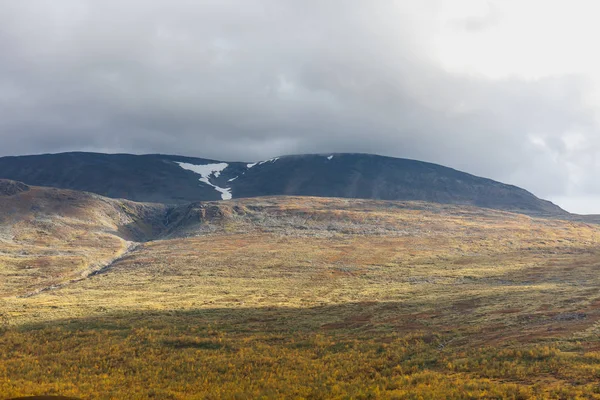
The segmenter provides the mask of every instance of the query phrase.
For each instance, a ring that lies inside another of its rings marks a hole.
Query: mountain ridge
[[[0,157],[0,178],[10,179],[32,185],[86,191],[113,198],[123,198],[133,201],[178,204],[234,198],[287,195],[409,201],[413,200],[451,204],[471,205],[534,215],[569,215],[566,211],[548,201],[541,199],[524,189],[433,163],[415,160],[361,153],[331,153],[287,155],[257,162],[223,161],[207,158],[160,154],[147,154],[143,155],[70,152],[66,153]]]

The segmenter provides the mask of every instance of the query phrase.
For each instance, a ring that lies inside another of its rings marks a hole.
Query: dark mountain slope
[[[336,154],[334,155],[306,155],[281,157],[276,162],[268,162],[252,167],[235,185],[233,191],[234,197],[251,197],[265,195],[309,195],[314,196],[394,200],[416,200],[452,204],[467,204],[482,207],[538,214],[561,214],[566,212],[550,202],[538,198],[526,190],[438,165],[419,161],[363,154]]]
[[[540,199],[523,189],[472,175],[439,165],[418,161],[363,154],[303,155],[286,156],[256,163],[227,162],[179,156],[82,153],[57,154],[0,158],[0,177],[21,181],[27,184],[88,191],[114,198],[123,198],[139,201],[177,204],[227,198],[230,191],[234,198],[281,195],[291,195],[392,200],[416,200],[452,204],[465,204],[537,215],[568,215],[565,211],[550,202]],[[214,168],[200,167],[208,164],[214,164]]]
[[[32,185],[44,186],[87,191],[114,198],[122,198],[144,202],[181,203],[197,200],[217,200],[222,198],[211,186],[199,184],[198,175],[179,166],[173,160],[195,164],[219,163],[212,160],[179,156],[110,154],[75,152],[73,153],[49,154],[0,158],[0,178],[12,179]],[[228,172],[235,174],[237,168],[245,169],[245,163],[236,165],[230,164]]]

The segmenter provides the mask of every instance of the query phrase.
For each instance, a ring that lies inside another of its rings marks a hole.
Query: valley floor
[[[98,274],[75,280],[65,271],[66,285],[22,297],[33,290],[30,283],[19,288],[18,273],[32,274],[5,245],[4,271],[10,271],[10,292],[0,298],[0,393],[4,396],[59,393],[88,399],[321,398],[392,398],[405,399],[468,398],[600,398],[600,226],[576,222],[531,218],[527,216],[476,208],[432,204],[307,198],[260,198],[208,204],[182,219],[176,230],[159,240],[142,243]],[[103,251],[111,258],[125,246],[116,240],[114,251]]]

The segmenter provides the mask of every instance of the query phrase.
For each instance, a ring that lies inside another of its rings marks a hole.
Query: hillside
[[[597,398],[600,303],[597,261],[600,256],[600,226],[585,223],[541,218],[471,206],[432,203],[308,197],[264,197],[200,203],[170,207],[108,199],[86,193],[35,187],[4,181],[0,203],[3,214],[0,242],[0,392],[8,396],[58,393],[83,398],[129,399],[262,398],[479,398]]]
[[[179,166],[173,160],[201,165],[219,162],[212,160],[170,156],[85,153],[70,153],[0,158],[0,178],[10,179],[34,185],[86,191],[113,198],[122,198],[140,202],[183,203],[191,201],[221,199],[221,194],[208,185],[200,184],[198,175]],[[230,164],[227,176],[245,171],[245,164]]]
[[[108,199],[94,194],[50,188],[31,187],[22,183],[0,179],[0,292],[3,296],[14,294],[24,295],[37,290],[84,277],[108,264],[125,253],[133,242],[149,238],[161,231],[161,219],[167,209],[164,205],[134,203],[129,201]]]
[[[282,195],[332,197],[390,200],[415,200],[448,204],[460,204],[512,211],[533,215],[566,216],[566,212],[550,202],[540,199],[523,189],[472,175],[439,165],[417,161],[363,154],[303,155],[279,157],[255,163],[227,162],[178,156],[81,153],[56,154],[0,158],[0,177],[35,185],[87,191],[114,198],[123,198],[136,201],[174,204],[223,199]]]

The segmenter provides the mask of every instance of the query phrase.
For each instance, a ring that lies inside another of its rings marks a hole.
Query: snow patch
[[[327,157],[327,160],[330,160],[335,156],[331,155]]]
[[[215,177],[218,177],[222,171],[228,167],[227,163],[210,164],[202,165],[197,165],[181,162],[176,162],[181,168],[192,171],[200,175],[204,178],[208,178],[209,176],[214,174]]]
[[[224,200],[228,200],[232,199],[231,189],[229,188],[223,188],[212,185],[215,189],[221,193],[221,198]]]
[[[253,167],[257,165],[261,165],[270,162],[275,162],[281,158],[279,157],[275,157],[277,158],[267,159],[269,160],[260,161],[255,163],[247,164],[247,167],[248,169]]]
[[[228,182],[231,182],[237,179],[239,176],[236,176],[236,177],[229,179]]]
[[[232,198],[231,189],[229,188],[222,188],[215,185],[210,182],[209,179],[211,175],[215,177],[219,177],[222,171],[228,167],[228,163],[222,163],[201,165],[197,165],[181,162],[176,162],[180,167],[184,169],[189,170],[201,176],[200,181],[211,186],[216,190],[221,193],[221,198],[224,200],[229,200]]]
[[[260,165],[265,164],[269,162],[275,162],[281,158],[279,157],[275,157],[277,158],[274,158],[258,162],[257,164]]]

